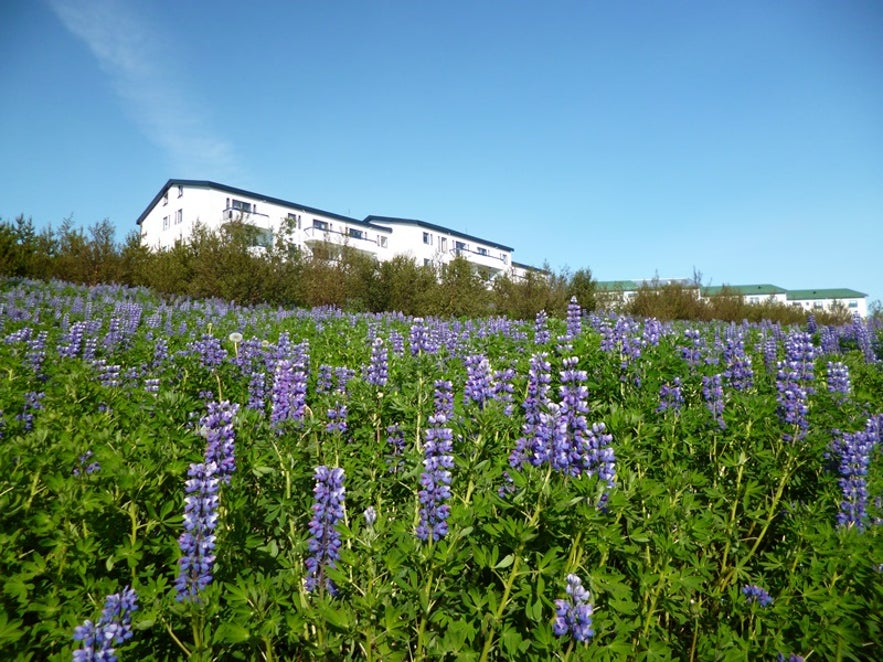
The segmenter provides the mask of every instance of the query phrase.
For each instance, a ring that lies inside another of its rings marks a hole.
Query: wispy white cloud
[[[167,55],[169,49],[163,46],[162,31],[140,12],[136,3],[120,0],[50,0],[51,7],[66,28],[89,48],[103,70],[110,78],[127,111],[148,138],[165,151],[174,171],[170,176],[222,179],[239,178],[240,174],[232,145],[215,134],[198,100],[188,93],[175,69],[175,61]]]

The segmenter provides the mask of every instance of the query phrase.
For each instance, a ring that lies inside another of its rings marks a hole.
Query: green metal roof
[[[737,293],[743,296],[768,296],[778,294],[786,294],[788,290],[771,284],[748,284],[746,285],[733,285],[711,286],[702,288],[703,296],[715,296],[721,294],[724,289],[728,290],[731,293]]]
[[[806,300],[829,299],[854,299],[865,298],[867,294],[846,288],[830,288],[832,289],[792,290],[787,290],[787,300]]]

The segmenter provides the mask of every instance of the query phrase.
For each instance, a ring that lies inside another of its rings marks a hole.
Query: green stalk
[[[740,460],[737,471],[737,477],[733,502],[730,514],[730,518],[728,530],[732,531],[735,521],[738,502],[739,490],[744,471],[744,467],[747,459],[743,451],[740,456]],[[725,571],[732,538],[727,540],[721,562],[721,571]]]
[[[719,590],[722,592],[732,580],[739,568],[744,567],[757,551],[775,517],[778,507],[780,501],[787,483],[791,476],[790,472],[792,461],[794,456],[789,453],[784,470],[769,508],[766,520],[761,530],[758,534],[753,545],[746,556],[741,559],[723,576],[719,585]]]
[[[520,568],[523,553],[526,541],[522,540],[515,551],[513,563],[511,569],[504,585],[504,592],[502,598],[494,615],[494,625],[499,623],[505,610]],[[544,497],[551,475],[551,466],[544,475],[541,497],[538,501],[536,508],[528,521],[528,527],[532,528],[536,526],[543,507]],[[481,653],[480,662],[486,662],[493,645],[496,633],[492,626],[489,631]]]

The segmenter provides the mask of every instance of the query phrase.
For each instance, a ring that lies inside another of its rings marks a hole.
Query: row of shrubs
[[[568,300],[575,296],[584,309],[613,308],[632,315],[662,319],[753,321],[767,319],[787,324],[805,322],[805,311],[778,303],[748,304],[726,288],[720,296],[700,300],[695,290],[677,285],[645,286],[626,304],[599,291],[589,268],[555,271],[549,268],[528,273],[522,280],[501,276],[490,281],[460,257],[445,265],[418,265],[411,256],[398,256],[385,263],[343,246],[331,255],[306,255],[283,241],[267,250],[256,251],[252,227],[232,222],[215,231],[198,227],[190,240],[161,251],[151,251],[142,245],[138,232],[131,232],[122,243],[117,242],[113,225],[106,219],[83,230],[66,219],[56,231],[50,227],[37,231],[31,219],[20,216],[13,221],[0,220],[0,275],[9,277],[63,280],[82,284],[115,283],[147,287],[168,296],[216,297],[245,304],[264,303],[288,307],[336,306],[356,312],[399,311],[408,315],[467,316],[503,315],[520,319],[531,319],[541,310],[563,317]],[[816,314],[819,323],[841,323],[849,320],[847,311]]]

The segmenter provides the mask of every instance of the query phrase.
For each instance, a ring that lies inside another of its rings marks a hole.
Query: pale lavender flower
[[[568,574],[566,580],[566,587],[567,599],[556,599],[556,618],[553,629],[555,635],[561,637],[569,635],[577,642],[586,642],[595,634],[592,625],[593,606],[590,600],[590,594],[582,585],[581,579],[576,574]]]
[[[320,466],[315,469],[314,503],[312,507],[313,516],[309,524],[310,536],[308,543],[309,555],[305,562],[307,568],[306,589],[312,592],[323,587],[330,595],[337,595],[338,591],[334,583],[326,575],[327,568],[335,568],[340,556],[341,537],[336,528],[337,523],[344,518],[345,501],[344,472],[342,468],[330,468],[326,466]]]

